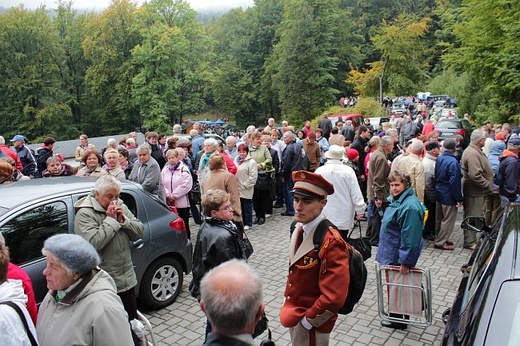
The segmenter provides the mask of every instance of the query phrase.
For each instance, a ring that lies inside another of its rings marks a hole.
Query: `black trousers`
[[[379,242],[379,237],[382,221],[383,215],[385,210],[389,203],[383,203],[381,207],[377,208],[374,201],[372,201],[372,208],[370,217],[368,221],[367,230],[367,235],[370,239],[371,245],[376,246]]]
[[[187,237],[189,239],[191,239],[191,235],[189,223],[190,213],[190,207],[186,207],[188,208],[177,208],[178,214],[180,218],[184,221],[186,229]]]
[[[436,201],[430,201],[426,195],[424,197],[424,204],[425,206],[428,210],[428,217],[425,224],[423,231],[423,236],[430,235],[435,236],[435,232],[436,210]]]
[[[269,190],[256,190],[255,188],[253,198],[253,204],[255,212],[257,218],[265,218],[265,214],[272,214],[272,208],[273,210],[272,204],[271,195]]]
[[[123,304],[125,311],[127,312],[129,321],[130,321],[137,318],[137,305],[136,300],[135,287],[134,287],[126,291],[118,293],[118,295],[120,298]]]

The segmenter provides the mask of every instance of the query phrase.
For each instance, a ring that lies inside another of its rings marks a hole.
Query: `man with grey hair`
[[[111,175],[106,175],[99,178],[90,194],[78,200],[75,204],[74,232],[84,238],[91,243],[103,259],[100,267],[107,271],[115,281],[117,292],[129,316],[129,320],[137,319],[137,311],[135,287],[138,284],[132,261],[130,247],[130,241],[138,241],[143,235],[144,227],[140,220],[136,218],[119,197],[122,189],[120,181]],[[146,155],[150,156],[148,150]],[[143,144],[140,148],[147,145]]]
[[[212,331],[208,335],[204,346],[215,345],[244,346],[253,345],[253,332],[264,311],[265,306],[262,293],[262,283],[258,274],[244,261],[233,259],[223,263],[209,271],[203,278],[201,282],[201,297],[200,306],[206,315],[212,326]]]
[[[174,137],[175,136],[183,135],[182,134],[182,126],[179,124],[174,124],[172,129]]]
[[[151,155],[152,150],[147,143],[141,145],[136,149],[137,159],[128,178],[128,179],[141,185],[143,189],[165,201],[164,187],[160,183],[160,176],[161,170],[159,165],[155,159]]]
[[[418,139],[413,139],[408,149],[408,155],[403,158],[398,162],[392,165],[392,171],[399,170],[407,173],[410,175],[412,188],[415,194],[422,203],[424,203],[424,193],[425,183],[424,168],[420,158],[420,156],[423,150],[423,142]]]
[[[231,160],[234,161],[238,155],[237,146],[237,138],[233,136],[228,136],[226,139],[226,147],[225,151],[228,155]]]
[[[486,155],[482,151],[486,138],[485,133],[479,129],[472,132],[470,139],[470,144],[464,151],[461,160],[463,179],[462,178],[464,201],[464,217],[473,216],[484,217],[483,209],[486,196],[492,194],[493,184],[493,170]],[[474,249],[476,245],[476,233],[470,230],[464,230],[464,248]]]
[[[293,187],[292,172],[303,168],[302,163],[302,152],[299,146],[296,142],[293,132],[288,131],[283,134],[283,140],[286,145],[282,153],[282,158],[280,174],[280,179],[283,184],[284,200],[285,200],[286,210],[280,214],[283,216],[294,216],[293,194],[292,193]]]

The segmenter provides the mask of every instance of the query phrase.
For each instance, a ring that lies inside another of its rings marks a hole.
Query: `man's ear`
[[[201,309],[204,313],[206,313],[204,303],[202,299],[199,304]]]
[[[260,320],[265,310],[265,303],[262,303],[259,308],[256,314],[256,316],[255,320],[258,321]],[[201,303],[202,305],[202,302]]]

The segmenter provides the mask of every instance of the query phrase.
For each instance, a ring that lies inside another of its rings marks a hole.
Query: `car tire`
[[[182,268],[178,261],[172,257],[162,257],[152,263],[147,269],[141,281],[140,288],[139,300],[148,307],[152,309],[158,309],[163,308],[172,304],[180,292],[183,284],[183,273]]]

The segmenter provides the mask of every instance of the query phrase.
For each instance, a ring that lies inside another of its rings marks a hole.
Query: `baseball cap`
[[[24,141],[25,139],[26,138],[22,135],[18,134],[19,135],[15,135],[11,140],[11,142],[18,141]]]

